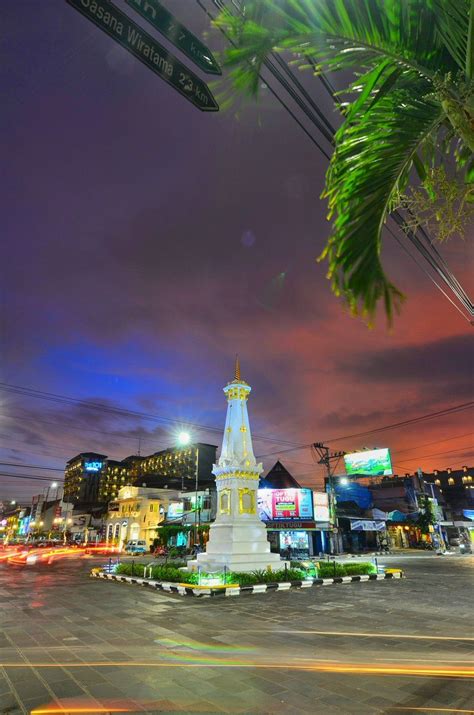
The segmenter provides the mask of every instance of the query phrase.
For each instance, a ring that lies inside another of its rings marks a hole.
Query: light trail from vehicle
[[[19,566],[32,565],[39,562],[49,564],[57,560],[64,558],[82,558],[93,555],[115,555],[121,553],[117,547],[103,545],[99,545],[89,546],[74,546],[40,547],[11,552],[7,554],[0,554],[0,561],[6,561],[7,563]]]
[[[308,635],[311,634],[317,635],[363,637],[380,638],[405,639],[426,640],[456,641],[474,641],[474,637],[448,636],[425,635],[405,634],[372,633],[360,632],[343,632],[327,631],[305,630],[278,630],[278,634],[300,634]],[[255,632],[271,634],[274,631],[266,630],[253,631]]]
[[[138,712],[135,710],[126,709],[112,706],[103,708],[102,707],[76,708],[68,706],[57,708],[41,708],[32,710],[30,715],[46,715],[59,714],[69,715],[69,713],[91,713],[123,713]]]
[[[0,667],[7,668],[55,668],[62,667],[70,670],[84,668],[98,668],[102,667],[163,669],[164,668],[193,668],[198,669],[211,668],[234,669],[288,670],[346,674],[384,675],[416,677],[440,677],[464,679],[474,679],[474,668],[460,668],[417,666],[410,667],[388,664],[382,665],[358,663],[318,662],[296,664],[292,663],[273,663],[217,661],[212,662],[207,660],[202,662],[185,662],[181,663],[169,662],[138,661],[134,662],[126,661],[112,661],[72,663],[68,662],[38,663],[0,663]]]
[[[388,709],[388,713],[392,712],[407,711],[411,712],[413,711],[426,712],[430,713],[437,712],[460,713],[473,714],[474,710],[458,709],[454,708],[418,707],[413,707],[393,706]]]

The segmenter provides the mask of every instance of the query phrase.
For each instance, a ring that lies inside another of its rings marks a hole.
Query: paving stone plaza
[[[58,712],[239,713],[355,713],[440,712],[472,712],[473,687],[466,674],[472,666],[474,650],[471,610],[474,558],[466,556],[438,557],[430,556],[386,557],[387,565],[403,567],[408,578],[398,581],[381,581],[229,598],[193,599],[90,578],[88,574],[95,561],[62,561],[50,566],[24,567],[0,566],[0,713],[7,715]]]

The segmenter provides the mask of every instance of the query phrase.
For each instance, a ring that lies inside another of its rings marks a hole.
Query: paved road
[[[406,567],[407,579],[340,585],[235,598],[193,599],[153,592],[135,586],[91,580],[88,576],[92,561],[60,562],[51,566],[25,567],[0,565],[0,714],[16,715],[20,713],[85,712],[214,713],[370,714],[377,713],[474,713],[473,681],[465,677],[473,663],[474,645],[471,604],[473,591],[474,557],[440,557],[428,556],[420,558],[390,558],[390,565]]]

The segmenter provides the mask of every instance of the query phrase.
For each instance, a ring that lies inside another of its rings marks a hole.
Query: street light
[[[194,517],[194,542],[197,546],[198,536],[198,531],[200,524],[200,508],[198,508],[198,479],[199,451],[196,447],[195,485],[195,494]],[[191,435],[185,431],[181,431],[178,436],[178,444],[181,446],[187,446],[191,441]],[[184,490],[184,473],[182,479],[182,490]]]
[[[347,477],[343,477],[339,479],[339,483],[340,485],[345,486],[349,484],[349,481]]]

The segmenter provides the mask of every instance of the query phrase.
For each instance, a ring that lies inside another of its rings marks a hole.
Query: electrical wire
[[[474,407],[474,401],[463,403],[455,406],[407,420],[376,428],[362,432],[342,436],[334,438],[328,438],[321,441],[325,443],[332,443],[357,437],[367,436],[392,429],[397,429],[419,423],[420,422],[454,414]],[[260,458],[306,449],[312,447],[312,443],[304,445],[295,448],[291,448],[279,451],[275,451],[258,456]]]
[[[7,466],[11,467],[30,468],[42,470],[53,471],[64,472],[64,469],[44,466],[36,465],[31,465],[18,463],[4,462],[0,462],[1,467]]]
[[[430,273],[422,269],[438,289],[470,324],[474,324],[471,317],[474,316],[474,306],[458,281],[448,267],[446,262],[423,227],[418,227],[419,232],[429,247],[427,248],[415,232],[410,230],[399,211],[395,211],[390,215],[417,250],[429,264],[432,269],[447,285],[467,311],[470,317],[466,316],[460,308],[456,305]],[[290,95],[295,102],[325,138],[333,145],[333,137],[335,129],[316,105],[309,94],[282,58],[276,53],[269,53],[272,60],[268,58],[264,61],[264,65]],[[340,102],[335,94],[335,90],[330,81],[325,75],[318,72],[318,76],[324,88],[336,105],[340,106]],[[213,4],[219,12],[227,8],[224,0],[212,0]],[[212,21],[215,19],[200,0],[197,0],[198,4]],[[305,100],[316,111],[318,115],[324,122],[325,127],[321,122],[305,104]],[[233,2],[233,6],[239,14],[243,15],[242,7]],[[273,63],[277,63],[285,73],[285,79]],[[221,27],[222,33],[231,44],[236,46]],[[324,156],[329,159],[327,153],[317,144]],[[280,98],[272,89],[272,94],[281,102]],[[268,84],[265,78],[259,73],[259,78]],[[289,81],[295,85],[296,91],[289,85]],[[315,65],[314,60],[309,60],[311,64]],[[420,268],[420,263],[415,261]],[[308,134],[305,127],[304,132]]]
[[[222,429],[217,427],[155,415],[148,413],[96,403],[89,401],[58,394],[6,383],[0,381],[0,390],[13,394],[21,396],[33,397],[60,404],[79,406],[121,416],[129,416],[167,424],[190,427],[207,432],[222,434]],[[253,437],[257,442],[258,440],[289,445],[298,444],[287,440],[282,440],[275,437],[255,434]]]

